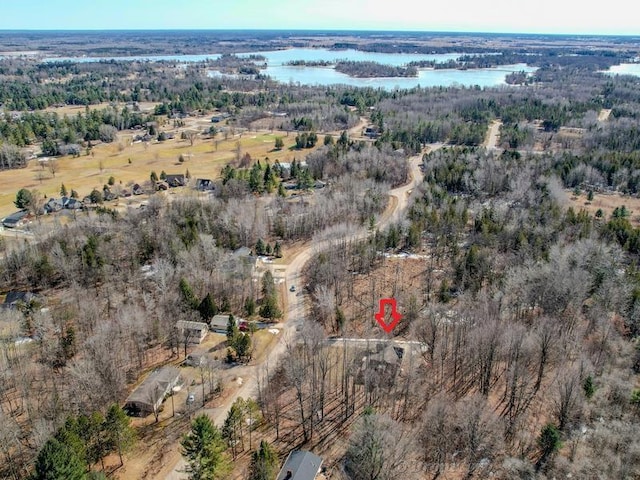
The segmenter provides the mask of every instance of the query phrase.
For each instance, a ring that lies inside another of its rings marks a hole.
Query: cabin
[[[308,451],[298,450],[294,450],[289,453],[284,464],[277,477],[277,480],[315,480],[318,476],[320,472],[323,460],[318,456]]]
[[[179,320],[181,321],[176,322],[176,327],[180,334],[180,339],[185,339],[187,344],[200,344],[205,338],[208,332],[209,327],[206,323],[200,322]]]
[[[180,372],[176,367],[163,367],[154,371],[149,375],[145,379],[129,396],[125,402],[124,410],[130,415],[143,417],[158,411],[166,396],[172,393],[173,389],[182,383]]]

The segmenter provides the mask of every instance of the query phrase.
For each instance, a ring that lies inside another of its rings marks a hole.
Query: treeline
[[[418,72],[416,66],[406,66],[408,67],[386,65],[371,61],[338,61],[335,66],[335,70],[353,77],[364,78],[387,77],[416,77]]]
[[[291,66],[314,67],[322,67],[333,66],[336,62],[321,60],[291,60],[285,64]]]
[[[254,54],[242,57],[232,54],[226,53],[214,60],[210,60],[206,62],[208,66],[223,73],[229,73],[233,74],[237,73],[243,75],[255,75],[260,73],[260,68],[262,68],[267,59],[263,56]],[[260,61],[261,65],[257,65]]]
[[[0,121],[0,140],[21,147],[31,145],[37,142],[49,142],[43,146],[44,153],[50,155],[56,155],[54,143],[71,144],[96,141],[111,142],[115,140],[118,131],[135,127],[146,127],[148,123],[155,121],[155,117],[143,114],[128,106],[120,108],[110,107],[85,111],[77,115],[60,117],[56,112],[41,112],[25,113],[16,118],[6,118]]]

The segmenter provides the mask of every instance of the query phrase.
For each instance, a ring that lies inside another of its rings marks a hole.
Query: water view
[[[301,66],[287,65],[293,61],[303,60],[307,62],[333,62],[341,60],[356,61],[369,61],[392,66],[402,66],[414,61],[431,61],[442,63],[456,59],[461,55],[456,53],[426,55],[422,54],[366,52],[355,50],[337,50],[302,48],[294,48],[284,50],[242,53],[237,56],[246,57],[252,55],[260,55],[266,58],[266,68],[260,71],[279,82],[309,85],[330,85],[343,84],[352,86],[391,89],[402,88],[448,86],[471,86],[488,87],[504,85],[506,75],[513,72],[524,71],[529,73],[535,71],[535,67],[530,67],[523,63],[489,68],[465,70],[424,68],[418,70],[418,77],[392,77],[358,78],[336,71],[333,67]],[[198,62],[217,59],[221,54],[204,54],[200,55],[167,55],[116,57],[52,57],[44,59],[45,62],[65,62],[132,61],[159,61]],[[219,72],[211,70],[210,76],[225,76]]]
[[[627,75],[640,76],[640,63],[634,63],[628,64],[622,63],[624,64],[616,65],[612,66],[606,73],[613,75]]]

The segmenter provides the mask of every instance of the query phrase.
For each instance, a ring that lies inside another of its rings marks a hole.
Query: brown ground
[[[290,149],[295,143],[295,135],[286,136],[286,132],[245,131],[226,134],[220,133],[213,139],[200,135],[191,146],[189,140],[180,140],[180,133],[184,130],[196,130],[201,132],[211,124],[208,117],[193,117],[185,120],[187,124],[179,129],[173,129],[170,124],[160,130],[175,133],[175,138],[164,142],[132,143],[132,136],[143,133],[139,131],[120,132],[116,142],[109,144],[99,144],[94,147],[91,155],[86,155],[84,151],[80,157],[74,158],[69,156],[56,159],[55,177],[50,170],[35,159],[30,161],[25,169],[0,171],[0,218],[16,211],[13,203],[17,191],[22,188],[33,189],[48,197],[58,197],[62,182],[68,190],[75,189],[81,198],[89,194],[94,187],[101,190],[111,176],[115,177],[116,184],[126,188],[134,183],[141,183],[148,181],[151,170],[158,175],[164,170],[168,174],[185,173],[187,169],[193,178],[218,178],[222,166],[235,161],[238,142],[242,156],[247,152],[254,160],[267,158],[271,161],[291,162],[294,157],[301,157],[310,151],[301,152]],[[282,136],[286,148],[278,151],[274,150],[275,136]],[[181,154],[186,160],[182,163],[177,162]]]
[[[598,209],[602,209],[604,220],[609,219],[615,208],[620,207],[624,205],[630,213],[629,220],[636,227],[640,226],[640,198],[624,195],[617,193],[608,194],[600,193],[595,193],[592,202],[587,201],[587,192],[582,192],[579,196],[574,195],[572,191],[567,191],[568,198],[568,206],[572,206],[578,213],[582,208],[594,216]]]

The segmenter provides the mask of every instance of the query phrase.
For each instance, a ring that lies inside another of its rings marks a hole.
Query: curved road
[[[238,397],[254,397],[257,386],[257,374],[260,368],[266,364],[276,366],[287,348],[285,339],[294,337],[298,327],[302,325],[306,314],[306,303],[305,296],[288,290],[289,286],[302,285],[303,281],[302,274],[304,266],[316,253],[331,246],[335,239],[328,239],[317,242],[311,242],[285,265],[277,265],[283,269],[287,290],[287,308],[285,313],[287,321],[278,325],[281,330],[278,341],[261,364],[252,366],[244,367],[243,374],[244,384],[227,401],[224,406],[206,411],[216,425],[222,426],[231,405]],[[422,182],[423,176],[420,167],[422,159],[422,154],[410,158],[410,181],[404,185],[389,191],[390,200],[389,205],[376,224],[377,228],[382,229],[394,222],[400,221],[408,205],[411,191]],[[174,480],[182,480],[188,478],[183,471],[186,464],[181,457],[168,474],[161,472],[155,479]],[[365,238],[369,232],[363,227],[360,231],[353,231],[349,239],[354,240]],[[426,152],[441,148],[443,144],[432,144],[425,149]],[[341,240],[348,239],[344,236]]]

